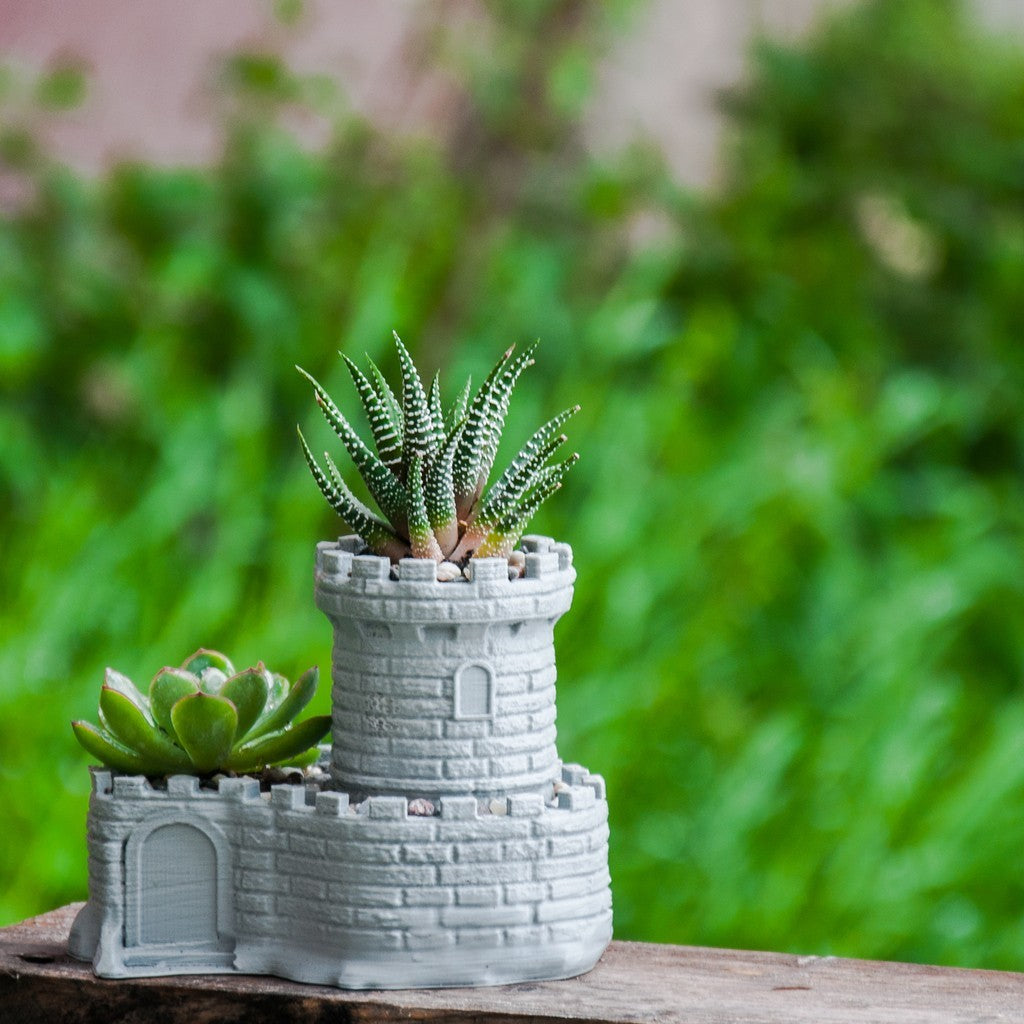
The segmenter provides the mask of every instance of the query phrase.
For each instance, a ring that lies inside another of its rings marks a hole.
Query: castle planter
[[[89,816],[90,897],[72,932],[70,951],[107,977],[203,973],[267,973],[302,981],[356,988],[440,987],[565,978],[594,966],[612,936],[604,781],[576,765],[561,765],[555,746],[554,623],[570,606],[574,576],[569,547],[528,537],[525,577],[510,581],[505,559],[472,561],[472,580],[438,583],[432,561],[403,559],[395,581],[386,558],[358,555],[359,541],[347,538],[318,548],[315,600],[334,625],[333,732],[329,789],[280,784],[263,794],[256,779],[223,779],[216,790],[201,788],[196,777],[174,776],[160,789],[144,778],[94,770]]]

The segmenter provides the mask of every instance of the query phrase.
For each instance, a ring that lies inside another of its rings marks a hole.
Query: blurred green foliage
[[[1024,483],[1024,55],[978,33],[949,0],[879,0],[854,7],[799,47],[760,46],[746,87],[728,99],[733,124],[724,185],[712,195],[682,195],[643,153],[600,164],[583,153],[575,126],[600,41],[619,4],[489,3],[490,31],[473,38],[428,37],[462,86],[448,143],[396,141],[332,110],[323,82],[299,81],[268,54],[238,55],[225,72],[225,153],[208,171],[124,166],[93,182],[54,165],[19,118],[5,120],[0,151],[31,197],[0,223],[0,740],[7,820],[0,852],[0,921],[84,896],[85,760],[64,722],[89,714],[104,664],[143,678],[204,642],[292,670],[329,659],[330,632],[311,604],[312,545],[339,530],[307,477],[292,426],[326,442],[295,361],[342,394],[346,373],[335,351],[368,352],[392,373],[389,331],[396,327],[428,372],[441,365],[453,381],[486,369],[509,342],[542,338],[537,365],[520,383],[506,435],[511,447],[557,407],[583,402],[572,436],[585,458],[534,525],[574,544],[580,574],[574,607],[558,628],[560,752],[606,774],[612,809],[612,864],[618,937],[1019,968],[1024,959],[1022,654]],[[309,103],[333,125],[322,150],[305,150],[279,125]],[[65,79],[53,102],[76,91]]]

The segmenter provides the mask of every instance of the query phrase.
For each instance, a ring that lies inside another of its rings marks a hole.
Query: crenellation
[[[525,561],[525,579],[541,579],[559,574],[559,555],[554,552],[548,551],[544,552],[527,553]]]
[[[463,820],[476,819],[478,815],[478,803],[476,798],[471,796],[460,797],[456,796],[450,796],[440,798],[440,817],[444,820]]]
[[[578,810],[587,808],[595,803],[596,797],[594,789],[588,786],[572,786],[567,790],[563,790],[558,793],[558,804],[561,809]]]
[[[348,793],[328,791],[322,791],[315,794],[314,808],[317,813],[329,817],[340,817],[348,814],[350,806],[350,798]]]
[[[408,800],[403,797],[375,796],[369,798],[367,802],[367,814],[370,818],[379,819],[393,819],[404,820],[408,813]]]
[[[389,579],[391,562],[388,558],[374,555],[355,555],[352,560],[351,569],[351,580],[354,584],[357,581],[384,581]]]
[[[407,585],[413,583],[429,583],[431,587],[443,585],[437,581],[437,563],[432,559],[402,558],[398,564],[398,582]]]
[[[147,777],[135,775],[118,775],[113,778],[112,794],[115,800],[128,798],[135,799],[146,799],[157,795]]]
[[[226,777],[219,779],[218,792],[226,800],[240,803],[258,801],[261,796],[260,784],[257,779],[245,777],[235,778]]]
[[[306,809],[306,796],[303,788],[288,784],[278,784],[272,786],[270,790],[271,796],[271,803],[273,807],[282,811],[297,811]]]
[[[178,798],[188,798],[198,796],[200,791],[200,780],[195,775],[172,775],[167,778],[166,784],[168,796]]]

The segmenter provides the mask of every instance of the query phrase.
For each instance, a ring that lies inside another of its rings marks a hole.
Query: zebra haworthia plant
[[[369,421],[376,454],[361,440],[320,383],[298,366],[313,388],[317,403],[356,466],[382,514],[375,513],[351,493],[329,453],[320,467],[299,429],[300,442],[312,475],[328,502],[374,553],[398,560],[408,556],[458,562],[468,557],[509,556],[541,504],[560,487],[565,474],[578,459],[576,453],[561,461],[551,461],[566,439],[561,427],[580,409],[576,406],[559,413],[535,432],[485,495],[485,488],[497,453],[512,391],[522,371],[531,364],[536,343],[517,354],[513,345],[503,355],[474,396],[469,380],[446,413],[442,405],[438,374],[427,390],[404,344],[394,334],[402,376],[401,396],[396,395],[371,359],[368,377],[350,358],[343,356]]]
[[[99,700],[99,726],[79,720],[71,724],[81,746],[107,766],[121,771],[156,776],[176,773],[205,774],[220,770],[248,773],[279,764],[305,766],[315,761],[319,754],[316,745],[330,729],[330,715],[294,721],[316,693],[319,671],[312,667],[292,685],[282,676],[269,672],[262,663],[237,673],[228,658],[221,653],[201,648],[179,668],[164,667],[153,679],[145,695],[124,675],[108,667]]]

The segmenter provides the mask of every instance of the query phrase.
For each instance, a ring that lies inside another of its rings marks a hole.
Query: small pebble
[[[450,582],[462,577],[462,570],[455,563],[448,561],[444,561],[438,565],[437,574],[437,580],[441,582]]]
[[[555,781],[553,788],[553,792],[556,796],[562,792],[567,792],[571,789],[569,785],[562,781]]]
[[[509,554],[508,561],[510,567],[515,567],[521,570],[525,569],[526,561],[526,553],[520,550],[514,550]]]
[[[507,800],[499,798],[490,800],[489,807],[491,814],[499,816],[507,815],[507,808],[508,810]]]
[[[522,570],[518,567],[509,565],[508,572],[508,577],[511,582],[520,578],[522,574]]]
[[[422,798],[418,798],[410,801],[407,808],[409,815],[418,816],[433,816],[435,812],[435,806],[431,801]]]
[[[399,565],[392,565],[390,569],[389,578],[393,581],[398,581],[400,577],[399,574]]]

